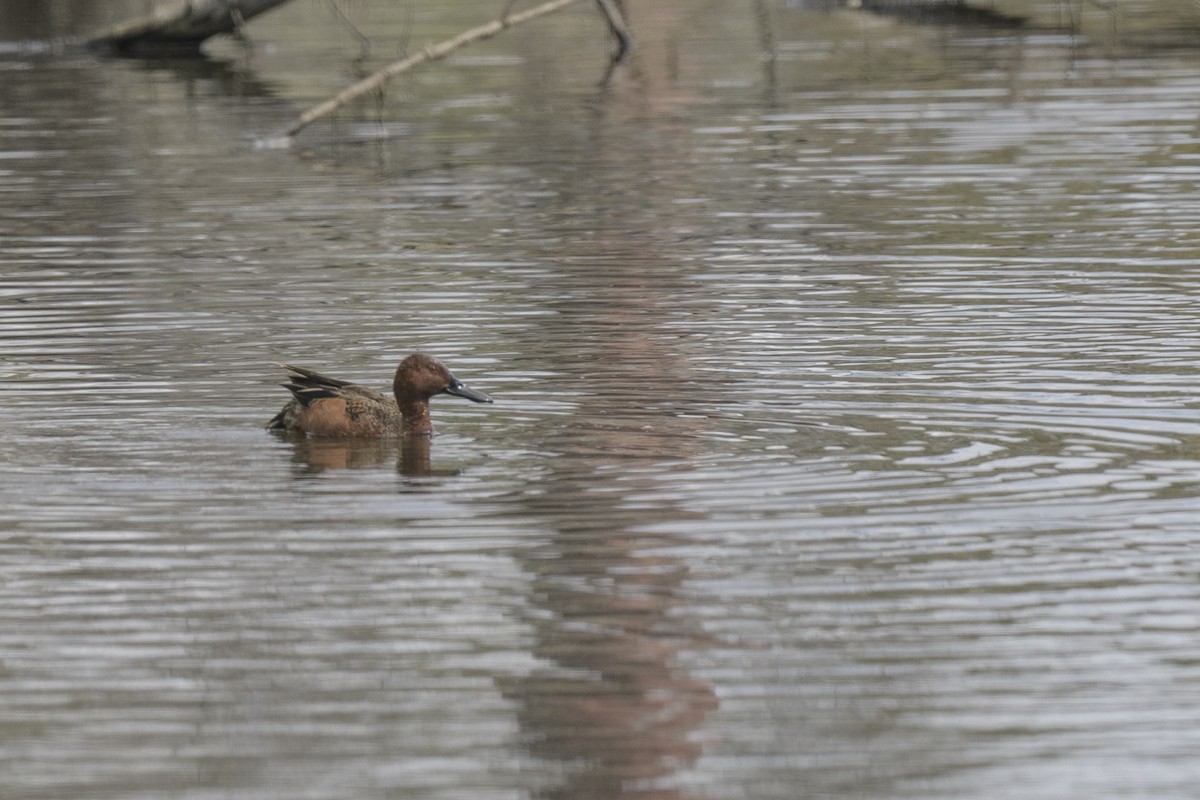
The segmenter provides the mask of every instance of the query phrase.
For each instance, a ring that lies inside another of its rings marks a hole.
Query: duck
[[[392,385],[394,397],[348,381],[328,377],[312,370],[291,365],[281,365],[288,373],[288,383],[280,384],[291,392],[292,398],[266,425],[269,430],[323,437],[376,439],[403,436],[428,436],[434,433],[428,401],[437,394],[448,394],[479,403],[493,403],[492,397],[468,387],[453,375],[440,360],[417,352],[408,356],[397,366]]]

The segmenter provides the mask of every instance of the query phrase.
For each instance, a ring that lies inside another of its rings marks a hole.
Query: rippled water
[[[633,13],[637,58],[604,78],[603,33],[586,6],[435,66],[279,152],[252,146],[347,78],[357,45],[313,3],[262,20],[253,52],[218,44],[208,64],[124,61],[11,49],[0,65],[0,503],[0,796],[27,798],[592,798],[1190,798],[1200,774],[1200,591],[1195,522],[1200,505],[1198,52],[1177,42],[1197,21],[1189,3],[1111,20],[1093,8],[1078,35],[1050,28],[1061,7],[1027,6],[1045,26],[1021,32],[921,26],[849,12],[663,4]],[[385,387],[398,358],[413,349],[436,354],[496,405],[434,400],[439,434],[428,448],[282,440],[261,429],[283,401],[281,361]],[[468,13],[354,8],[374,26],[379,63],[405,31],[418,43],[465,28]]]

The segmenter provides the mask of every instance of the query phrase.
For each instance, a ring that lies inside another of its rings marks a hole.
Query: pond
[[[1200,495],[1200,64],[1194,4],[1134,2],[1118,17],[1093,6],[1014,2],[1027,26],[970,26],[784,3],[664,3],[629,10],[637,51],[610,70],[603,22],[587,2],[462,51],[305,130],[288,150],[260,146],[304,109],[393,58],[486,20],[473,4],[348,4],[341,12],[371,39],[370,53],[328,4],[294,3],[249,25],[250,43],[214,42],[201,60],[121,60],[19,42],[0,50],[0,560],[0,795],[24,798],[849,798],[1191,798],[1200,775],[1200,551],[1195,529]],[[495,404],[435,397],[429,444],[295,440],[263,430],[286,399],[284,362],[383,388],[408,352],[432,353]]]

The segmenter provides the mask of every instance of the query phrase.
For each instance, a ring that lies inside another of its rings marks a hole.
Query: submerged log
[[[950,25],[966,27],[1009,28],[1019,28],[1025,24],[1026,18],[1003,13],[990,8],[970,5],[966,0],[851,0],[849,6],[878,15],[891,17],[918,24],[935,25]]]
[[[177,0],[169,6],[160,7],[147,16],[117,24],[88,38],[86,42],[92,48],[120,52],[149,53],[187,51],[197,51],[201,42],[214,35],[237,32],[246,21],[288,0]],[[545,0],[538,6],[516,13],[510,13],[515,0],[508,0],[500,17],[389,65],[348,87],[334,97],[308,109],[278,136],[265,141],[263,145],[280,146],[314,121],[331,113],[357,97],[380,88],[389,79],[426,62],[441,59],[458,49],[474,42],[489,38],[513,26],[527,22],[571,4],[576,0]],[[633,45],[633,39],[625,23],[619,0],[595,0],[618,44],[613,63],[626,55]]]
[[[197,50],[204,40],[215,35],[235,32],[248,20],[289,0],[179,0],[157,8],[147,16],[119,23],[88,38],[87,43],[92,48],[122,52],[147,52]]]

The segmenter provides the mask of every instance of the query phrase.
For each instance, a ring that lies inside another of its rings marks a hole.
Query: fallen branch
[[[87,43],[89,47],[117,51],[196,50],[202,41],[212,36],[237,31],[247,20],[288,1],[284,0],[183,0],[166,6],[161,6],[147,16],[119,23],[89,37]]]
[[[421,64],[443,58],[456,50],[474,42],[490,38],[508,28],[558,10],[576,1],[574,0],[550,0],[543,4],[519,13],[508,15],[464,32],[453,38],[427,47],[420,52],[389,65],[343,90],[334,97],[308,109],[280,134],[280,138],[290,138],[313,122],[329,114],[362,95],[378,89],[391,78],[408,71]]]

